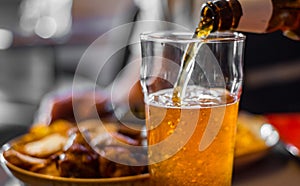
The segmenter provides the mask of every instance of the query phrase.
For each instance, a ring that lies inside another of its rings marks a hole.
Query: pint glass
[[[243,70],[242,72],[245,36],[239,33],[225,32],[211,33],[207,39],[193,38],[193,33],[173,32],[141,33],[142,63],[140,76],[146,107],[146,123],[148,136],[148,148],[150,179],[151,185],[193,185],[226,186],[231,185],[236,129],[236,122],[238,114],[238,106],[242,88]],[[190,59],[189,64],[183,64],[187,49],[191,45],[196,46],[193,52],[188,54]],[[174,91],[176,87],[181,85],[180,102],[174,101]],[[178,84],[180,78],[184,83]]]

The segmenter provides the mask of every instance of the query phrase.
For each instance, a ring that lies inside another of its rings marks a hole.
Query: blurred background
[[[131,22],[137,11],[135,3],[129,0],[119,1],[90,0],[87,2],[83,0],[45,0],[41,1],[37,0],[0,0],[0,125],[30,125],[41,100],[46,93],[50,91],[55,87],[66,82],[72,81],[72,78],[82,55],[90,44],[101,35],[113,28],[127,22]],[[102,84],[108,84],[110,80],[105,80]],[[86,72],[94,68],[88,66]],[[102,51],[107,48],[104,42]]]
[[[62,86],[71,81],[81,57],[89,45],[98,37],[117,26],[139,20],[163,20],[177,23],[193,30],[198,23],[198,14],[202,0],[192,0],[188,1],[176,0],[121,0],[87,0],[0,0],[0,131],[9,137],[10,131],[14,131],[13,135],[22,131],[31,124],[40,102],[44,95],[58,86]],[[286,38],[279,31],[271,34],[252,34],[246,33],[247,39],[244,70],[245,74],[244,92],[241,101],[241,109],[258,114],[281,112],[300,112],[300,88],[300,43]],[[106,73],[101,74],[99,85],[106,86],[113,81],[116,75],[134,52],[130,52],[128,48],[124,48],[112,60],[107,67]],[[132,35],[139,32],[133,23],[132,28],[122,34],[107,38],[99,48],[99,52],[105,53],[115,43],[128,41]],[[86,67],[82,75],[86,79],[98,71],[91,65]]]

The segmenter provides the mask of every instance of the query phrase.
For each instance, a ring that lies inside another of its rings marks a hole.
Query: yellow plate
[[[134,176],[130,176],[114,178],[95,178],[91,179],[71,178],[67,178],[55,176],[52,176],[36,173],[22,169],[8,162],[5,158],[3,154],[4,151],[9,149],[14,140],[13,140],[3,146],[1,150],[0,158],[1,160],[1,164],[6,173],[15,177],[25,183],[29,186],[132,186],[149,185],[149,174],[143,174]]]

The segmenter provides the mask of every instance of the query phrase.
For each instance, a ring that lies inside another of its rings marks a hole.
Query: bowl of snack
[[[240,168],[251,163],[260,159],[267,155],[270,151],[279,141],[280,137],[278,132],[269,122],[265,116],[261,115],[256,115],[243,111],[239,113],[237,124],[237,131],[235,147],[235,155],[234,162],[236,168]]]
[[[146,148],[143,144],[145,137],[141,136],[141,132],[130,129],[117,123],[100,123],[96,120],[91,120],[82,122],[77,125],[63,120],[58,120],[49,125],[37,124],[30,128],[28,133],[12,140],[5,144],[1,150],[1,164],[7,173],[17,178],[28,185],[49,186],[53,185],[58,186],[86,186],[91,185],[95,186],[100,185],[147,185],[149,177],[147,166],[145,165],[147,160]],[[135,147],[142,147],[143,150],[137,151]]]

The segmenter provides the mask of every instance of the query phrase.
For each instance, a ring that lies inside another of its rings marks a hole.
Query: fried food
[[[58,167],[60,174],[60,176],[64,177],[87,178],[92,178],[99,177],[98,169],[99,165],[98,160],[99,156],[88,144],[83,137],[78,129],[73,129],[71,132],[62,154],[59,155],[58,162]]]
[[[6,157],[6,160],[15,165],[21,168],[23,168],[32,171],[45,167],[49,162],[49,160],[45,159],[37,158],[24,154],[21,153],[13,149],[9,150],[4,152],[4,156]]]
[[[68,138],[60,134],[56,133],[52,134],[51,134],[39,140],[31,142],[25,144],[23,148],[24,148],[24,153],[31,156],[36,157],[41,157],[39,158],[47,157],[60,151],[65,145]]]
[[[136,153],[134,153],[127,148],[119,146],[119,147],[108,146],[103,149],[103,152],[105,152],[105,157],[100,156],[99,161],[100,165],[101,165],[99,170],[100,174],[104,177],[115,177],[126,176],[135,175],[147,172],[148,171],[146,166],[128,166],[138,164],[138,161],[143,162],[144,162],[147,157],[145,154],[139,153],[138,157]],[[126,164],[116,163],[118,162],[126,162]],[[117,162],[109,160],[112,159],[117,160]]]
[[[84,121],[76,125],[64,120],[59,120],[49,125],[43,124],[37,124],[32,127],[27,134],[14,142],[10,148],[4,152],[4,156],[7,161],[21,168],[38,173],[55,176],[81,178],[103,178],[135,175],[147,172],[147,166],[137,166],[125,165],[112,161],[111,158],[116,158],[125,162],[132,162],[136,163],[141,160],[145,163],[147,156],[146,154],[137,154],[129,149],[126,145],[133,146],[141,145],[140,140],[142,138],[137,135],[136,131],[130,133],[130,129],[126,129],[127,134],[133,134],[137,139],[126,135],[123,128],[121,129],[119,123],[101,123],[95,120]],[[100,152],[102,152],[106,155],[102,157]],[[96,152],[92,147],[96,148]]]

